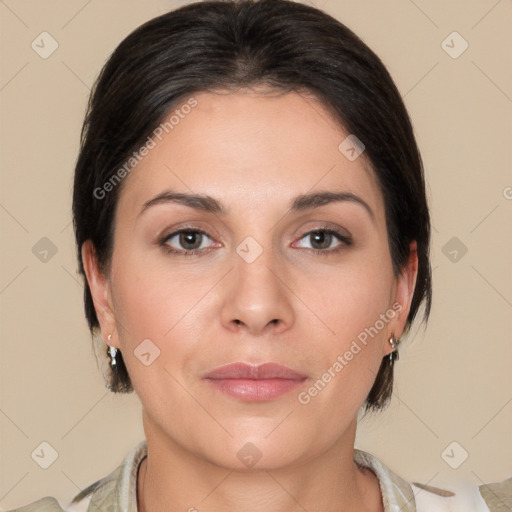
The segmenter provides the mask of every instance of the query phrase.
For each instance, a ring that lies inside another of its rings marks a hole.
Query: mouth
[[[266,363],[258,365],[238,362],[219,367],[208,373],[203,377],[213,388],[227,395],[243,401],[259,402],[273,400],[295,389],[303,384],[307,376],[280,364],[272,363]]]

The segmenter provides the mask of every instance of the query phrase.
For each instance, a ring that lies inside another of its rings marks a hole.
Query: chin
[[[279,435],[276,431],[268,435],[271,429],[253,429],[230,437],[226,434],[219,439],[203,438],[201,443],[194,447],[194,452],[212,464],[231,471],[242,472],[274,471],[310,457],[313,450],[318,448],[309,445],[298,439],[301,435],[295,435],[288,430],[283,430]],[[273,428],[279,423],[272,420]]]

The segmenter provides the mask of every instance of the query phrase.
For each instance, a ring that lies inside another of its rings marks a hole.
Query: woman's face
[[[415,281],[415,253],[401,278],[393,277],[382,196],[363,153],[359,156],[345,134],[318,101],[295,93],[272,95],[242,91],[235,93],[195,93],[196,106],[180,110],[154,145],[125,179],[116,214],[113,256],[109,276],[101,276],[85,245],[83,253],[104,339],[112,332],[111,344],[120,348],[134,387],[143,404],[146,436],[193,453],[217,465],[239,469],[257,462],[257,468],[273,468],[312,458],[349,439],[352,444],[357,413],[373,383],[383,357],[390,352],[389,337],[402,334]],[[231,363],[254,365],[273,363],[289,368],[292,374],[280,373],[274,368],[244,376],[233,372],[211,378],[213,370]]]

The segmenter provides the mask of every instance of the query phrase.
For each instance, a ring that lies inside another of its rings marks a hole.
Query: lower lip
[[[293,390],[302,385],[305,379],[299,380],[273,378],[275,379],[207,379],[213,387],[221,391],[226,394],[244,401],[251,401],[255,402],[262,401],[268,401],[279,397]]]

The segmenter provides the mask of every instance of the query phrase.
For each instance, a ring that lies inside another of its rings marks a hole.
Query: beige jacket
[[[376,456],[355,448],[354,459],[359,465],[370,468],[376,475],[379,481],[385,512],[493,512],[512,511],[512,478],[500,483],[480,486],[466,485],[451,486],[449,490],[443,490],[419,484],[410,484],[390,470]],[[68,506],[62,507],[55,498],[46,497],[9,512],[137,512],[137,474],[140,463],[147,454],[147,445],[145,439],[134,447],[120,465],[109,475],[96,482],[79,493]]]

